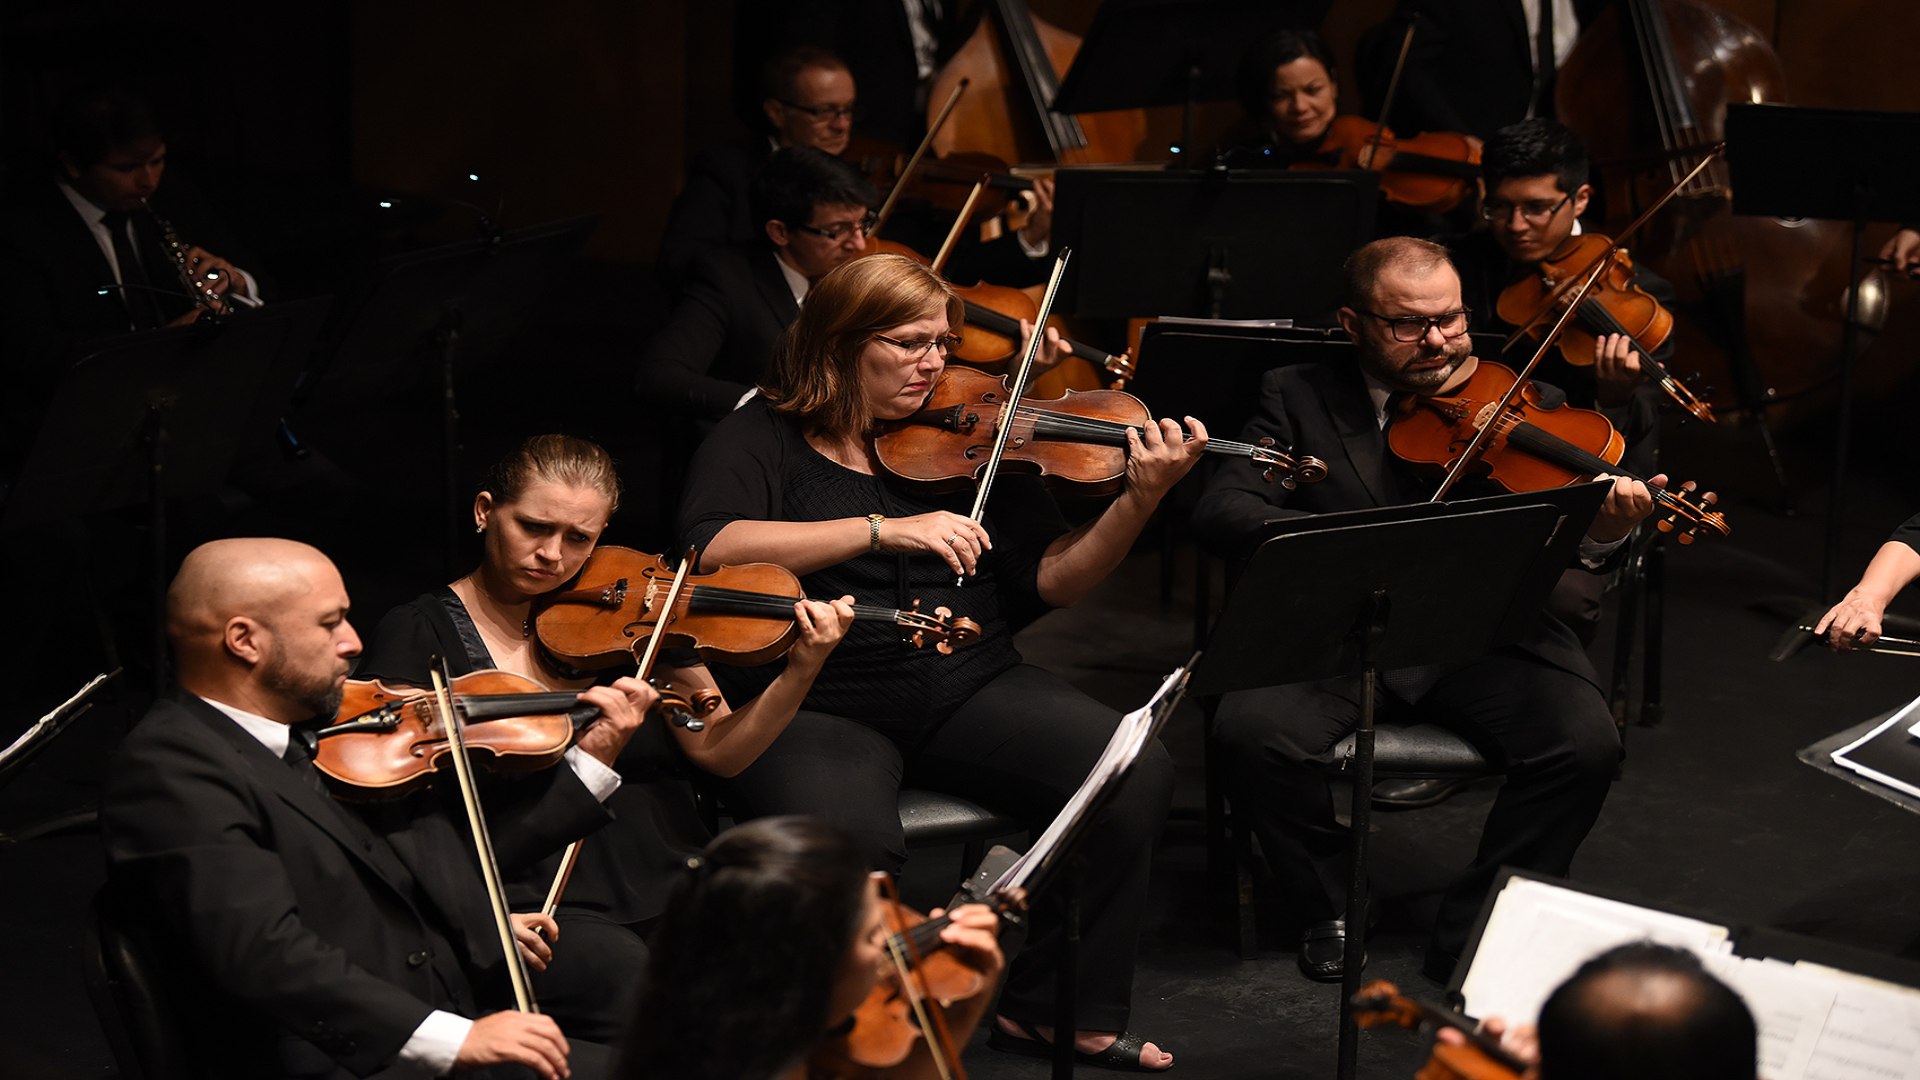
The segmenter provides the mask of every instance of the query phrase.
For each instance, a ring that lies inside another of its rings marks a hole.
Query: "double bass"
[[[1676,285],[1678,350],[1719,393],[1710,396],[1716,405],[1754,407],[1809,394],[1832,380],[1850,276],[1848,228],[1836,222],[1734,216],[1731,207],[1731,184],[1723,163],[1715,163],[1680,192],[1672,219],[1639,239],[1637,257]],[[1556,96],[1558,117],[1583,137],[1592,153],[1605,214],[1603,230],[1612,234],[1723,138],[1726,107],[1734,102],[1778,102],[1788,99],[1779,57],[1755,28],[1698,0],[1622,0],[1602,11],[1558,70]],[[1755,366],[1764,377],[1764,401],[1734,401],[1729,392]]]

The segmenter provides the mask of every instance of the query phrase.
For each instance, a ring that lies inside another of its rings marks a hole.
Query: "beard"
[[[344,685],[330,672],[318,675],[300,672],[286,661],[282,653],[276,651],[271,653],[262,665],[259,677],[267,688],[286,695],[308,712],[311,718],[330,722],[337,714],[344,696]]]
[[[1429,396],[1444,386],[1472,353],[1471,335],[1464,334],[1445,341],[1437,356],[1445,358],[1445,363],[1436,367],[1414,370],[1391,367],[1385,358],[1365,348],[1360,349],[1360,360],[1363,370],[1391,390]],[[1431,361],[1436,355],[1423,353],[1415,357],[1415,361]]]

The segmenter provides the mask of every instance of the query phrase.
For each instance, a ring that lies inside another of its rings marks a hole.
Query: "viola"
[[[1388,202],[1438,214],[1452,211],[1476,193],[1481,151],[1476,141],[1461,133],[1429,132],[1409,137],[1396,136],[1388,127],[1351,114],[1336,116],[1323,136],[1320,153],[1291,166],[1296,169],[1365,169],[1379,172],[1380,193]]]
[[[709,661],[741,665],[761,665],[785,653],[799,637],[793,604],[806,597],[797,578],[785,568],[769,563],[741,564],[689,575],[670,612],[665,604],[675,573],[662,557],[614,545],[602,545],[587,559],[570,589],[544,597],[532,622],[535,635],[546,652],[575,667],[600,668],[631,663],[664,626],[663,645],[695,648]],[[930,644],[944,654],[973,643],[982,632],[978,624],[939,606],[932,614],[919,611],[917,599],[908,610],[855,604],[855,618],[891,622],[903,630],[903,638],[917,648]]]
[[[1364,984],[1351,1000],[1355,1022],[1363,1028],[1392,1023],[1408,1029],[1428,1026],[1459,1031],[1466,1041],[1459,1045],[1436,1042],[1427,1062],[1416,1075],[1415,1080],[1519,1080],[1528,1073],[1528,1065],[1507,1052],[1498,1042],[1476,1030],[1477,1026],[1468,1018],[1452,1010],[1401,995],[1395,985],[1382,979]]]
[[[880,464],[894,474],[939,490],[956,490],[975,484],[1003,421],[1011,425],[1004,461],[1009,465],[1091,494],[1109,494],[1124,487],[1127,434],[1154,422],[1140,399],[1116,390],[1067,391],[1062,397],[1044,401],[1022,400],[1009,415],[1006,405],[1013,395],[1006,380],[963,367],[947,367],[920,410],[902,420],[887,422],[874,443]],[[1327,468],[1322,460],[1275,447],[1269,438],[1255,444],[1209,439],[1207,452],[1243,457],[1262,469],[1265,478],[1289,488],[1323,479]]]
[[[349,680],[335,722],[319,730],[314,763],[319,770],[349,789],[378,794],[400,794],[430,781],[451,750],[430,692],[410,687],[394,687],[377,680]],[[499,670],[481,670],[458,677],[451,684],[470,750],[487,754],[481,760],[502,771],[536,771],[558,762],[570,745],[578,729],[599,716],[599,708],[581,701],[577,691],[548,692],[531,678]],[[691,701],[670,687],[657,687],[661,696],[649,714],[697,731],[719,703],[719,695],[710,689],[697,692]]]
[[[1573,236],[1538,267],[1503,289],[1496,303],[1496,313],[1508,323],[1527,329],[1516,336],[1538,341],[1545,329],[1544,315],[1562,311],[1587,274],[1611,251],[1612,260],[1576,309],[1576,316],[1556,343],[1565,361],[1576,366],[1593,365],[1597,335],[1622,334],[1630,338],[1641,367],[1665,393],[1691,415],[1705,422],[1715,422],[1711,406],[1692,392],[1651,355],[1670,338],[1674,325],[1673,315],[1635,282],[1636,273],[1625,249],[1615,247],[1611,238],[1595,232]]]
[[[1617,466],[1626,443],[1602,413],[1565,404],[1548,407],[1538,386],[1529,380],[1503,416],[1493,416],[1499,402],[1512,390],[1518,374],[1504,365],[1481,359],[1467,381],[1449,394],[1430,396],[1411,395],[1401,401],[1387,431],[1389,449],[1405,462],[1448,472],[1482,429],[1492,423],[1496,431],[1472,469],[1511,492],[1547,490],[1590,481],[1601,473],[1642,479]],[[1712,509],[1718,497],[1710,491],[1695,498],[1696,484],[1690,480],[1675,490],[1648,487],[1663,515],[1656,526],[1686,545],[1702,532],[1727,535],[1730,531],[1723,514]]]

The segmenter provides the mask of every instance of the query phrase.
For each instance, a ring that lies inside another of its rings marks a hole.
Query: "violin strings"
[[[699,599],[705,598],[711,606],[732,606],[766,613],[773,617],[792,614],[792,606],[799,598],[738,590],[717,586],[694,585],[687,588],[688,604],[690,610]],[[901,613],[897,610],[871,605],[854,605],[855,615],[861,618],[893,620]]]
[[[1596,473],[1604,472],[1646,482],[1642,478],[1578,447],[1510,413],[1499,420],[1500,432],[1524,449],[1534,450],[1551,459],[1557,456],[1555,463],[1580,471]],[[1709,522],[1719,516],[1715,511],[1699,511],[1690,503],[1661,488],[1649,486],[1648,490],[1654,501],[1689,518]]]
[[[1140,425],[1054,412],[1024,405],[1016,411],[1016,419],[1030,419],[1040,423],[1048,423],[1058,432],[1084,434],[1090,436],[1118,436],[1123,442],[1126,429],[1140,430]],[[1259,449],[1250,444],[1228,440],[1210,440],[1207,447],[1207,452],[1246,453]]]

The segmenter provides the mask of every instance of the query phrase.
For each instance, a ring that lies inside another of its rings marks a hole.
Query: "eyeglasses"
[[[804,114],[817,123],[832,120],[851,120],[856,114],[857,105],[835,106],[807,106],[783,99],[774,99],[784,106]]]
[[[877,215],[870,212],[857,222],[844,222],[826,227],[817,227],[809,224],[797,223],[789,223],[790,227],[805,233],[820,237],[831,242],[838,242],[854,231],[859,231],[863,236],[870,235],[877,223]]]
[[[1424,339],[1430,329],[1438,329],[1444,339],[1454,339],[1467,330],[1471,308],[1462,308],[1435,316],[1418,316],[1390,317],[1359,309],[1353,309],[1358,313],[1380,321],[1388,325],[1395,340],[1404,343],[1416,342]]]
[[[948,334],[939,338],[904,341],[879,334],[873,334],[874,339],[899,348],[908,359],[918,360],[924,358],[930,351],[937,347],[943,356],[950,354],[962,341],[961,336]]]
[[[1480,213],[1483,220],[1490,222],[1503,222],[1509,219],[1514,210],[1518,209],[1523,219],[1529,223],[1536,225],[1544,224],[1554,216],[1560,208],[1568,203],[1572,197],[1569,193],[1553,203],[1542,200],[1515,203],[1500,201],[1489,201],[1483,204]]]

